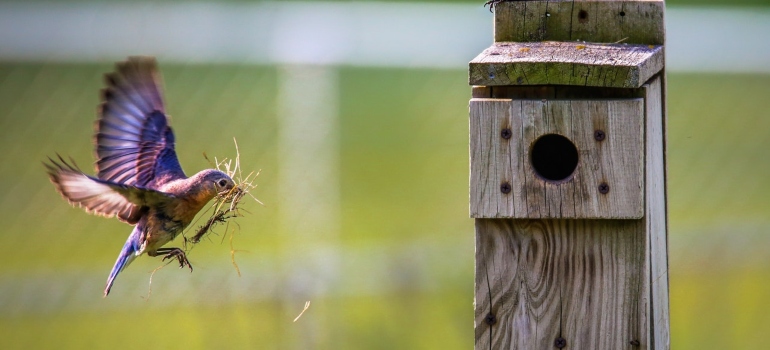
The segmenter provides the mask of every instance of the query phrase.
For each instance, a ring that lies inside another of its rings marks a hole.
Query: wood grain
[[[567,349],[639,349],[630,343],[647,344],[647,325],[643,322],[649,307],[645,292],[648,288],[648,274],[644,271],[646,250],[643,220],[520,220],[476,219],[476,268],[475,327],[476,349],[552,349],[557,337],[565,338]]]
[[[665,167],[664,132],[665,126],[661,80],[659,76],[644,86],[646,93],[646,134],[648,135],[646,145],[646,195],[647,199],[646,212],[646,223],[647,239],[650,251],[650,278],[653,340],[652,349],[670,349],[670,338],[668,270],[667,214],[665,184]]]
[[[510,152],[508,148],[508,142],[500,137],[500,131],[505,127],[510,127],[510,100],[491,100],[477,101],[473,99],[470,104],[470,147],[472,168],[470,176],[471,196],[471,213],[478,212],[488,213],[493,217],[509,217],[513,215],[512,196],[506,195],[501,192],[501,185],[512,178],[511,173]],[[481,164],[489,165],[484,168]]]
[[[573,42],[497,42],[482,52],[469,63],[469,84],[474,85],[496,86],[513,85],[567,85],[624,88],[638,88],[663,68],[664,54],[662,46],[646,45],[600,44]]]
[[[602,43],[613,43],[620,42],[632,44],[643,44],[662,45],[665,39],[664,20],[665,6],[663,0],[594,0],[590,1],[572,0],[547,0],[533,1],[513,1],[500,3],[495,6],[494,29],[494,42],[579,41]]]
[[[520,100],[475,98],[470,101],[471,163],[470,196],[470,213],[473,218],[640,218],[644,215],[643,160],[644,152],[642,134],[644,106],[643,99],[585,100]],[[530,159],[532,144],[540,137],[547,134],[559,134],[572,141],[579,153],[578,165],[572,176],[562,181],[548,181],[539,176],[532,166]],[[604,130],[607,139],[599,142],[594,139],[594,130]],[[514,135],[508,140],[500,136],[502,128],[510,128]],[[602,195],[597,187],[603,183],[609,184],[610,192]],[[503,193],[499,187],[504,183],[510,184],[511,193]]]

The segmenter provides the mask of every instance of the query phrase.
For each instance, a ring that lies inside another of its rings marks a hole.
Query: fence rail
[[[491,26],[492,16],[481,4],[469,4],[306,2],[245,4],[241,3],[98,3],[21,3],[0,3],[0,60],[69,61],[113,61],[132,54],[154,54],[164,61],[197,62],[230,62],[264,64],[326,64],[339,65],[461,69],[492,40]],[[731,8],[669,7],[667,11],[667,69],[674,71],[770,72],[770,40],[751,40],[745,33],[770,33],[770,8]]]

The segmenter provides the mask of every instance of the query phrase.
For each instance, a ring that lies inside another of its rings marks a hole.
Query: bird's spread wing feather
[[[99,109],[99,118],[96,124],[96,168],[99,179],[115,183],[138,187],[155,188],[168,181],[185,177],[174,150],[174,133],[168,124],[169,120],[165,114],[156,61],[149,57],[131,57],[127,61],[116,64],[116,72],[104,75],[107,86],[102,92],[102,103]]]
[[[132,224],[137,223],[143,213],[144,207],[162,204],[174,199],[173,195],[155,190],[98,179],[86,175],[74,165],[70,165],[60,157],[58,162],[49,158],[51,164],[45,163],[50,179],[55,185],[59,193],[72,204],[84,208],[87,212],[107,217],[117,216],[120,220]]]

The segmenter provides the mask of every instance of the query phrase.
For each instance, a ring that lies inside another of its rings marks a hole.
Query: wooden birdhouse
[[[665,174],[665,117],[664,2],[660,0],[629,0],[555,1],[503,1],[494,7],[494,43],[470,62],[469,76],[473,97],[470,102],[470,214],[476,221],[475,349],[669,349],[666,185]]]

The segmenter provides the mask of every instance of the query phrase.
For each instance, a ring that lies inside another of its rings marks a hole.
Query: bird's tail
[[[109,275],[104,292],[104,298],[108,295],[116,277],[125,268],[138,256],[137,253],[140,249],[137,240],[138,235],[134,234],[139,226],[137,225],[134,232],[132,232],[121,251]]]

